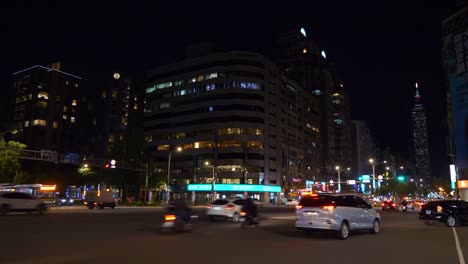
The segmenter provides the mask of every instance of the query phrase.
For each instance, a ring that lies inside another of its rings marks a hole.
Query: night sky
[[[85,77],[92,73],[118,71],[140,73],[157,66],[182,59],[185,55],[185,46],[202,41],[212,41],[224,49],[250,50],[270,54],[279,32],[305,27],[307,32],[327,54],[328,59],[333,61],[351,94],[351,118],[368,120],[374,135],[381,146],[388,147],[396,154],[408,158],[411,147],[411,111],[414,93],[414,83],[419,81],[424,104],[428,110],[432,175],[448,177],[448,168],[445,146],[446,89],[441,56],[441,21],[455,11],[455,0],[435,1],[398,1],[281,1],[277,4],[265,1],[188,1],[149,1],[142,3],[135,1],[101,3],[82,1],[6,1],[0,11],[0,57],[1,121],[6,120],[7,100],[12,88],[11,73],[38,64],[46,65],[57,60],[63,60],[65,65],[74,68],[72,73]]]

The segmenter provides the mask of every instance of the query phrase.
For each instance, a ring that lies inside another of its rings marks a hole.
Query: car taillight
[[[322,209],[324,210],[331,211],[335,209],[335,206],[323,206]]]
[[[228,205],[227,204],[226,209],[232,209],[235,207],[232,205]]]
[[[242,212],[244,211],[240,212],[240,216],[244,216],[242,217],[246,216],[246,212]]]
[[[167,221],[175,221],[176,220],[176,216],[174,215],[166,215],[164,217],[166,222]]]
[[[392,203],[392,206],[395,206],[395,203]]]
[[[294,207],[298,210],[304,207],[301,205],[297,205]]]
[[[208,206],[205,207],[209,209],[211,208],[212,208],[212,207],[208,205]]]
[[[385,206],[385,203],[380,204],[383,206]]]

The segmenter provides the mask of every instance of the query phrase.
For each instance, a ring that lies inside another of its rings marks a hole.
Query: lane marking
[[[458,236],[455,228],[453,226],[452,228],[454,236],[455,242],[456,247],[459,259],[459,263],[461,264],[465,264],[465,262],[462,250],[460,244]]]

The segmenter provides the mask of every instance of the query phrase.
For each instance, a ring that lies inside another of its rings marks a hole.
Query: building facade
[[[451,160],[452,164],[456,165],[459,179],[468,179],[468,82],[468,7],[464,7],[456,13],[443,21],[442,26],[442,51],[444,67],[448,89],[447,94],[448,117],[450,141],[449,147]]]
[[[318,46],[311,38],[307,36],[305,29],[300,30],[294,31],[283,34],[280,38],[278,52],[276,60],[284,74],[290,79],[297,81],[304,89],[306,94],[310,95],[310,99],[309,104],[314,114],[312,122],[313,126],[318,128],[320,132],[315,138],[310,138],[316,145],[315,151],[319,152],[319,158],[313,166],[313,170],[318,172],[319,176],[316,180],[325,181],[332,179],[336,180],[337,174],[334,167],[338,165],[344,168],[351,164],[350,154],[351,150],[349,115],[349,99],[343,84],[338,77],[334,65],[327,61],[327,56],[325,52],[320,50]],[[336,146],[338,141],[339,146]]]
[[[373,139],[370,131],[366,123],[362,120],[351,120],[351,135],[352,151],[351,174],[351,178],[357,179],[363,175],[372,175],[372,167],[369,161],[370,157],[376,159],[377,149],[376,145]]]
[[[261,55],[247,52],[214,53],[196,58],[189,58],[181,62],[161,67],[149,73],[149,80],[146,86],[145,127],[146,150],[161,168],[167,165],[171,152],[171,185],[181,185],[191,182],[211,182],[214,177],[218,183],[248,183],[274,185],[282,185],[286,193],[303,185],[306,179],[315,177],[312,167],[316,162],[318,153],[313,151],[315,142],[309,138],[317,137],[320,128],[313,125],[314,116],[309,99],[300,85],[282,75],[276,65]],[[173,152],[177,147],[182,147],[182,152]]]
[[[425,110],[422,104],[422,99],[419,93],[418,84],[416,84],[415,104],[412,111],[413,133],[413,137],[415,158],[416,170],[416,174],[419,179],[422,179],[426,182],[430,182],[431,177],[430,173],[429,156],[428,140],[427,127],[427,119]]]
[[[18,129],[18,133],[12,136],[12,138],[26,144],[28,149],[56,151],[60,153],[78,153],[83,142],[81,122],[79,114],[79,110],[82,105],[80,94],[81,84],[82,78],[61,70],[61,63],[57,62],[47,67],[38,65],[13,73],[15,94],[14,112],[12,118]]]

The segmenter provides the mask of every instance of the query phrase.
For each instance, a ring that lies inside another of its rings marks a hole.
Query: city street
[[[239,224],[223,222],[210,223],[204,214],[205,208],[194,208],[195,212],[200,215],[200,219],[196,222],[192,233],[162,234],[158,231],[162,220],[162,208],[119,207],[114,210],[109,209],[92,211],[81,207],[52,208],[43,216],[23,214],[11,214],[0,218],[0,263],[99,263],[189,263],[298,263],[312,260],[317,263],[460,263],[452,229],[438,223],[428,227],[419,221],[415,212],[382,212],[382,233],[373,236],[367,232],[360,232],[343,241],[337,240],[333,235],[320,233],[307,237],[294,228],[294,210],[290,208],[263,208],[259,211],[264,219],[258,228],[240,229]],[[465,259],[468,254],[468,227],[456,228]]]

